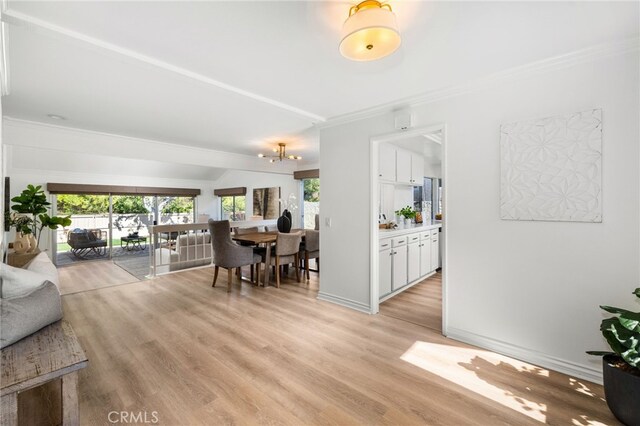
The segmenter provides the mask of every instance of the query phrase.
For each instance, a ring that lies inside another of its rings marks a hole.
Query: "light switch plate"
[[[330,227],[331,227],[331,219],[330,217],[326,217],[325,220],[325,226]]]

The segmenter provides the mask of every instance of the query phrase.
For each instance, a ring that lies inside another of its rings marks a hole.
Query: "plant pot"
[[[27,235],[24,234],[20,232],[16,232],[16,237],[13,243],[13,248],[15,252],[15,253],[20,254],[26,253],[29,249],[30,247],[30,243]]]
[[[28,234],[27,236],[29,243],[29,248],[27,252],[30,253],[32,253],[36,251],[38,245],[37,240],[33,234]]]
[[[618,420],[629,426],[636,425],[640,425],[640,376],[635,375],[616,366],[617,362],[623,362],[619,356],[615,355],[605,355],[603,358],[603,379],[606,401],[611,411]]]

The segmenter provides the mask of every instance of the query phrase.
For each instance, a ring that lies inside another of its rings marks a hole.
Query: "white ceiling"
[[[398,52],[377,62],[361,63],[345,60],[338,52],[339,30],[352,2],[271,2],[267,1],[219,2],[11,2],[3,20],[9,23],[8,41],[10,77],[10,95],[3,98],[4,115],[29,120],[51,122],[46,114],[58,114],[68,118],[61,125],[253,155],[278,140],[289,141],[288,151],[316,162],[319,138],[313,123],[440,88],[458,84],[505,69],[601,43],[637,36],[639,21],[638,3],[558,2],[416,2],[392,0],[404,41]]]
[[[113,175],[115,170],[119,171],[122,176],[136,176],[162,178],[170,178],[176,180],[199,180],[214,181],[218,179],[225,173],[227,169],[156,161],[133,158],[126,158],[80,153],[69,154],[62,151],[49,150],[46,156],[37,155],[42,152],[39,148],[27,147],[15,147],[12,151],[12,169],[47,171],[55,172],[62,171],[84,174],[92,174]]]

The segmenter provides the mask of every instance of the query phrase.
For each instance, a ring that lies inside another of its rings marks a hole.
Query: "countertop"
[[[419,232],[426,231],[439,228],[443,225],[438,221],[431,224],[413,224],[408,227],[399,228],[395,229],[379,229],[379,238],[388,238]]]

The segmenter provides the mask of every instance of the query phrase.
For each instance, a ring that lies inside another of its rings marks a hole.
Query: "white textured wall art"
[[[501,125],[501,219],[512,220],[602,222],[602,109],[595,109],[566,115],[505,124]]]

